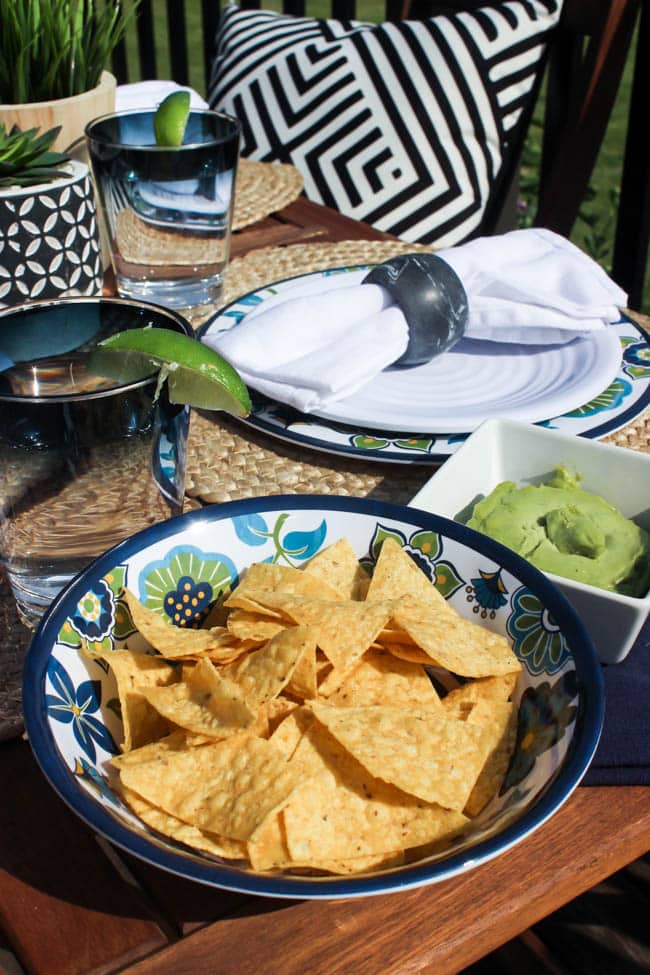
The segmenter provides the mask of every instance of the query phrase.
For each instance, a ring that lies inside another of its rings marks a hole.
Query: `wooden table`
[[[122,853],[94,834],[58,799],[36,766],[27,743],[18,737],[0,744],[0,975],[13,975],[15,970],[2,949],[12,952],[27,975],[89,975],[124,971],[132,975],[219,973],[223,975],[338,975],[393,975],[419,972],[456,973],[647,851],[650,838],[650,788],[579,788],[560,811],[530,838],[498,858],[459,877],[426,888],[381,897],[329,902],[264,900],[203,887],[165,873]],[[308,202],[300,201],[237,236],[233,253],[243,253],[251,247],[311,240],[375,239],[383,235]],[[27,638],[15,616],[2,615],[0,645]]]

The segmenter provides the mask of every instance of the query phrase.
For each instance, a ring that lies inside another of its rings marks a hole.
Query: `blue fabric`
[[[650,724],[648,707],[650,700],[650,618],[645,624],[627,657],[620,663],[603,667],[605,686],[605,718],[603,731],[595,757],[582,783],[589,786],[608,785],[650,785]]]

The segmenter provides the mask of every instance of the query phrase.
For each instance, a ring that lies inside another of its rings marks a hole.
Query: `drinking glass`
[[[189,308],[218,301],[228,260],[236,173],[239,153],[240,123],[230,116],[208,110],[189,113],[183,146],[165,147],[156,145],[153,111],[129,111],[102,117],[86,126],[86,137],[104,226],[110,245],[111,259],[119,293],[176,308]]]
[[[33,626],[58,592],[97,555],[137,531],[182,512],[189,408],[169,403],[165,384],[158,390],[157,375],[138,358],[121,380],[115,378],[115,353],[98,352],[97,343],[117,331],[150,325],[191,335],[191,328],[179,314],[143,303],[116,298],[71,298],[21,305],[0,314],[0,559],[13,591],[21,618]]]

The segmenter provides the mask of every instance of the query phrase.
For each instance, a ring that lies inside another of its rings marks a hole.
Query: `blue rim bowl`
[[[604,712],[603,680],[594,648],[580,619],[559,590],[538,570],[506,548],[454,522],[414,508],[365,499],[301,495],[258,498],[205,507],[149,528],[104,553],[69,584],[47,611],[32,641],[25,664],[23,694],[26,729],[39,766],[63,800],[92,828],[123,850],[174,874],[222,889],[272,897],[326,899],[382,894],[442,881],[487,861],[523,840],[554,814],[573,792],[589,766],[600,736]],[[547,741],[524,765],[499,803],[489,805],[476,822],[476,831],[441,855],[380,872],[345,877],[258,873],[237,863],[203,855],[151,831],[125,809],[111,787],[104,764],[116,748],[116,716],[107,704],[106,668],[79,656],[80,635],[90,623],[83,613],[83,597],[98,593],[105,601],[106,616],[93,615],[91,637],[112,643],[117,592],[124,582],[143,599],[151,576],[163,568],[171,577],[200,564],[214,572],[217,563],[234,581],[250,563],[273,557],[297,565],[343,535],[349,538],[360,557],[372,552],[373,540],[388,532],[398,539],[432,578],[445,581],[445,594],[461,613],[509,636],[524,667],[518,694],[526,693],[527,713],[548,714],[548,709],[527,706],[539,696],[563,709],[565,720],[550,719],[558,730],[549,748],[547,729],[531,726],[532,739]],[[74,697],[81,689],[87,701],[84,721],[74,712]]]

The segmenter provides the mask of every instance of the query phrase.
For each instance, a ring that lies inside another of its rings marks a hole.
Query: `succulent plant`
[[[70,159],[68,154],[54,151],[50,149],[58,135],[61,127],[55,127],[40,135],[37,127],[22,132],[15,124],[9,132],[4,124],[0,123],[0,188],[15,186],[25,187],[50,182],[59,177],[68,175],[67,171],[59,167]]]

